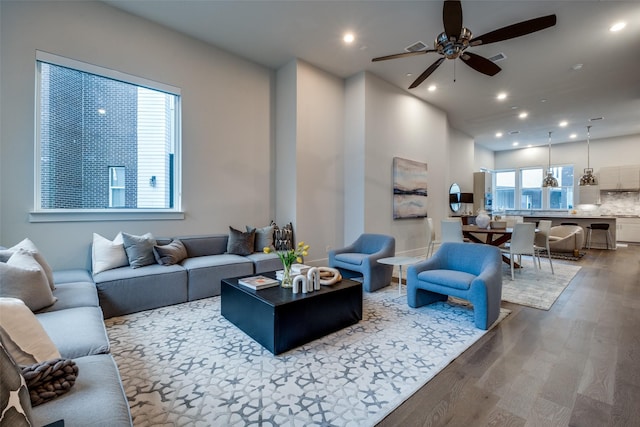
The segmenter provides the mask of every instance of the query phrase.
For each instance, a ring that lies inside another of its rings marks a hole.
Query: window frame
[[[29,214],[29,222],[86,221],[184,219],[182,208],[182,141],[181,92],[180,88],[137,76],[42,51],[37,50],[35,57],[35,80],[34,129],[34,195],[33,208]],[[173,158],[173,198],[171,203],[173,207],[165,208],[116,208],[94,209],[42,209],[42,203],[41,186],[42,182],[41,155],[41,116],[40,112],[41,104],[41,73],[40,66],[42,62],[64,67],[137,86],[167,93],[175,96],[175,124],[173,134],[174,143]]]

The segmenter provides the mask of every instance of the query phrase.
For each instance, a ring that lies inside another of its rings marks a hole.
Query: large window
[[[156,210],[174,211],[179,210],[180,94],[177,88],[42,52],[37,53],[37,85],[38,89],[37,142],[36,211],[91,211]]]
[[[502,170],[494,172],[495,180],[495,193],[496,201],[494,205],[498,211],[513,209],[518,210],[530,210],[553,209],[565,210],[573,208],[573,165],[552,167],[552,173],[559,183],[558,187],[542,188],[542,180],[547,171],[542,168],[525,168],[513,170]]]

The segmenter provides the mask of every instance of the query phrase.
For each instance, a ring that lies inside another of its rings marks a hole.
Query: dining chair
[[[433,223],[433,219],[428,216],[426,223],[427,250],[426,257],[428,258],[433,255],[435,245],[440,243],[436,241],[435,229]]]
[[[462,230],[462,221],[458,218],[456,219],[445,219],[441,220],[441,242],[457,242],[461,243],[464,242]]]
[[[534,246],[538,260],[538,266],[541,270],[540,259],[540,253],[544,250],[546,251],[549,261],[552,274],[555,274],[552,263],[549,239],[552,221],[548,220],[540,220],[538,223],[538,229],[535,234]]]
[[[511,275],[511,279],[514,280],[514,266],[515,258],[518,257],[518,262],[522,267],[522,255],[531,255],[533,258],[533,264],[535,269],[537,267],[535,259],[536,253],[534,246],[535,234],[535,223],[516,223],[514,225],[511,240],[508,246],[509,247],[501,248],[502,254],[508,254],[510,259]]]

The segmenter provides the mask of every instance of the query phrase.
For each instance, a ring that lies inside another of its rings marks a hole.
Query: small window
[[[125,192],[126,188],[125,181],[125,167],[109,167],[109,207],[114,208],[120,208],[125,207]]]
[[[516,175],[514,170],[510,171],[500,171],[495,173],[496,184],[495,187],[496,198],[494,206],[499,211],[503,211],[506,209],[515,209],[516,180],[515,182]]]
[[[180,89],[137,77],[38,51],[37,56],[38,101],[37,134],[36,211],[43,212],[61,210],[78,211],[151,210],[175,211],[179,209],[180,155]]]

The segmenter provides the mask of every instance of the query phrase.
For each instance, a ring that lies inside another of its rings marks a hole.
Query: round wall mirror
[[[453,213],[458,213],[461,207],[460,198],[460,188],[457,183],[453,183],[450,187],[449,194],[449,198],[450,208]]]

